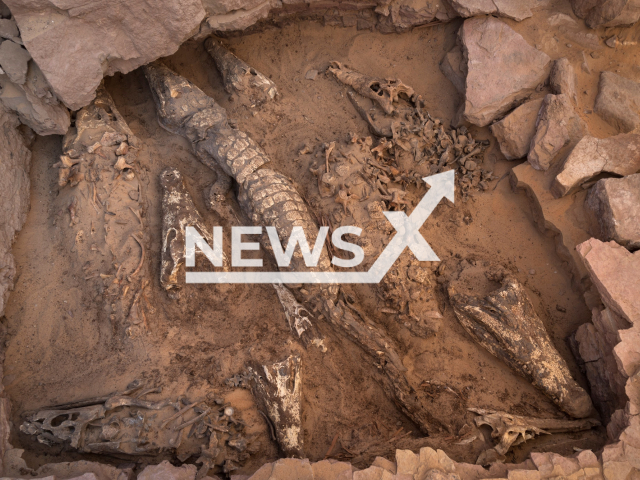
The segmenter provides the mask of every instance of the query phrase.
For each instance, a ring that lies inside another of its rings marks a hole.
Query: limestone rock
[[[0,107],[0,316],[2,316],[9,291],[13,286],[14,277],[16,273],[14,260],[11,251],[11,246],[14,240],[16,233],[20,231],[25,221],[29,209],[30,191],[29,173],[31,161],[31,153],[26,146],[23,138],[16,129],[19,123],[15,115]]]
[[[195,465],[183,465],[180,467],[175,467],[166,460],[159,464],[147,466],[138,476],[138,480],[194,480],[197,472],[197,469]]]
[[[350,463],[333,460],[329,459],[330,460],[323,460],[312,464],[313,480],[351,480],[352,476],[353,468]]]
[[[599,84],[599,91],[595,103],[595,111],[607,122],[618,129],[618,131],[626,133],[631,131],[640,126],[640,84],[611,72],[605,71],[601,73]]]
[[[546,54],[532,47],[517,33],[502,21],[490,16],[466,19],[459,32],[462,49],[468,72],[466,77],[465,90],[464,118],[471,123],[481,126],[485,126],[527,98],[547,76],[550,59]]]
[[[70,124],[70,117],[69,112],[65,106],[60,104],[37,65],[30,60],[25,85],[18,85],[10,81],[7,76],[0,75],[0,102],[8,109],[16,113],[21,121],[40,135],[63,134],[67,132]]]
[[[42,71],[58,97],[70,108],[76,110],[90,103],[104,75],[111,75],[117,72],[126,73],[158,58],[173,54],[183,42],[195,32],[205,15],[201,0],[150,0],[143,2],[120,0],[96,0],[89,3],[78,1],[60,3],[52,0],[6,0],[20,30],[24,44]]]
[[[517,21],[521,21],[532,16],[531,8],[535,7],[537,2],[534,0],[449,0],[452,6],[459,15],[465,18],[481,15],[491,14],[512,19]]]
[[[396,474],[397,468],[395,463],[383,457],[377,456],[372,464],[372,466],[377,466],[386,470],[392,473],[392,474]]]
[[[583,0],[572,0],[571,3],[575,14],[580,18],[584,18],[587,25],[591,28],[602,26],[610,27],[620,25],[627,25],[637,22],[640,17],[640,5],[637,0],[609,0],[605,1]]]
[[[640,322],[640,251],[633,254],[623,247],[612,241],[606,243],[594,238],[577,245],[576,250],[582,258],[593,282],[601,296],[603,303],[614,312],[633,324]]]
[[[37,471],[37,476],[50,475],[58,479],[97,480],[122,480],[128,477],[132,469],[121,469],[105,464],[83,460],[72,462],[63,462],[46,464],[40,467]]]
[[[565,160],[551,187],[553,194],[557,197],[566,195],[573,189],[599,174],[604,172],[620,175],[629,175],[640,171],[640,134],[629,133],[601,139],[590,136],[585,136],[579,141]]]
[[[579,346],[579,351],[590,387],[591,397],[603,417],[604,423],[608,423],[610,418],[616,410],[624,407],[625,399],[625,384],[626,380],[620,373],[613,350],[619,340],[618,331],[628,328],[628,323],[609,309],[604,309],[601,313],[596,307],[592,313],[592,322],[581,325],[576,332],[575,338]]]
[[[498,141],[502,153],[508,161],[526,157],[529,152],[531,142],[536,132],[536,123],[539,111],[542,105],[543,99],[541,98],[529,101],[520,106],[501,120],[491,125],[491,131]]]
[[[536,124],[536,133],[532,139],[528,156],[529,163],[537,170],[547,170],[551,165],[556,157],[565,146],[572,148],[588,131],[586,124],[576,112],[572,103],[566,94],[553,95],[549,94],[545,98],[541,107]]]
[[[237,9],[229,10],[227,13],[212,15],[207,18],[207,24],[213,31],[222,32],[243,30],[254,24],[258,21],[267,17],[272,8],[276,5],[274,0],[259,0],[248,2],[237,2],[240,4],[244,3],[243,7],[239,4]]]
[[[13,41],[7,40],[0,43],[0,65],[11,81],[19,85],[23,85],[25,82],[28,69],[28,63],[31,57],[28,51]]]
[[[640,173],[622,178],[615,178],[601,179],[590,189],[585,201],[585,209],[591,222],[593,235],[603,241],[613,240],[630,249],[635,250],[640,248]]]
[[[577,104],[576,79],[575,70],[567,58],[562,58],[555,61],[551,70],[550,77],[550,87],[554,94],[566,94],[571,99],[574,104]]]
[[[0,38],[9,39],[14,39],[19,38],[19,31],[15,20],[11,19],[6,19],[2,18],[4,19],[0,19]]]
[[[463,57],[461,48],[457,45],[446,54],[440,63],[440,69],[445,76],[454,86],[460,94],[464,95],[465,89],[466,66]]]

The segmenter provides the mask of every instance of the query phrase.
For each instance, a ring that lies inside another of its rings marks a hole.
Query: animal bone
[[[274,99],[278,92],[275,83],[264,75],[248,65],[222,46],[214,39],[210,37],[205,42],[205,47],[214,60],[217,68],[220,72],[223,78],[225,89],[228,93],[237,93],[241,95],[249,96],[252,101],[263,102]]]
[[[162,212],[163,221],[160,282],[165,290],[179,288],[178,272],[185,261],[185,233],[187,225],[196,228],[209,244],[213,243],[212,233],[207,229],[201,216],[197,210],[185,186],[180,172],[174,168],[167,168],[161,173],[160,182],[163,189]]]
[[[359,103],[354,92],[350,90],[346,94],[356,110],[364,120],[368,123],[371,133],[379,137],[393,138],[392,124],[393,120],[385,118],[380,121],[374,121],[369,112],[362,106]]]
[[[483,299],[458,293],[451,284],[448,289],[449,298],[460,323],[471,337],[492,354],[503,361],[514,371],[530,381],[547,396],[561,409],[575,418],[583,418],[589,415],[593,409],[590,397],[572,378],[566,363],[555,348],[522,285],[513,277],[505,276],[501,288],[491,293]]]
[[[494,448],[481,454],[477,463],[483,465],[489,463],[490,459],[497,458],[506,454],[512,446],[516,446],[538,435],[568,432],[577,432],[587,430],[600,425],[600,422],[594,419],[573,420],[541,419],[514,415],[504,412],[472,408],[468,410],[480,415],[474,419],[477,426],[487,425],[492,428],[492,438],[499,438],[499,443]]]
[[[284,175],[265,166],[270,162],[268,156],[255,142],[243,132],[231,128],[227,121],[225,111],[197,87],[159,63],[145,65],[144,70],[153,94],[161,126],[192,140],[199,159],[213,169],[220,167],[238,183],[239,192],[238,199],[240,207],[255,225],[265,226],[274,225],[281,242],[287,242],[294,226],[302,227],[307,238],[318,238],[318,226],[292,181]],[[310,285],[309,289],[324,310],[325,315],[335,328],[346,333],[368,353],[387,377],[385,392],[425,433],[434,428],[441,428],[445,425],[424,409],[415,390],[408,382],[404,374],[406,370],[394,348],[394,342],[364,316],[347,309],[337,301],[338,287],[334,285]],[[317,267],[308,267],[300,253],[295,252],[288,268],[294,271],[332,271],[331,262],[324,246]]]
[[[112,99],[102,84],[98,89],[94,101],[77,112],[74,128],[69,129],[63,140],[63,154],[60,158],[61,186],[56,202],[59,209],[69,208],[73,224],[63,231],[65,242],[73,247],[79,265],[88,265],[87,269],[76,274],[90,280],[90,286],[104,292],[104,305],[98,310],[105,313],[114,331],[120,330],[129,333],[134,326],[126,327],[133,298],[125,296],[127,291],[138,291],[147,273],[147,261],[144,257],[145,246],[144,227],[141,217],[137,218],[132,212],[140,210],[145,201],[145,192],[135,172],[136,167],[132,164],[137,156],[138,148],[128,146],[126,155],[118,157],[116,151],[124,151],[120,146],[126,141],[133,146],[139,143],[118,111]],[[91,237],[91,241],[75,243],[80,231],[87,232],[86,238]],[[96,263],[96,251],[102,260]]]
[[[302,304],[298,303],[293,294],[283,284],[273,284],[281,304],[284,310],[291,331],[296,333],[300,340],[307,349],[310,345],[314,345],[320,348],[322,352],[326,352],[326,347],[324,344],[324,339],[312,321],[313,317],[309,312]]]
[[[228,447],[227,453],[233,453],[233,458],[237,459],[238,446],[246,446],[246,440],[240,434],[244,427],[243,423],[224,414],[231,407],[227,406],[213,408],[201,402],[195,402],[182,409],[181,396],[175,402],[168,398],[158,401],[141,400],[141,396],[159,392],[160,388],[150,388],[137,393],[137,398],[127,393],[70,403],[84,406],[75,408],[63,408],[55,407],[42,410],[27,416],[20,429],[23,433],[36,436],[39,442],[49,445],[66,444],[82,453],[139,455],[158,454],[165,452],[176,452],[179,447],[182,454],[188,457],[199,454],[211,468],[214,464],[222,465],[225,459],[215,460],[220,449]],[[183,435],[182,430],[190,425],[195,435]],[[142,387],[137,387],[126,392],[137,392]],[[202,404],[202,409],[192,407]],[[90,402],[97,402],[92,405],[85,405]],[[219,435],[216,431],[225,432]],[[173,421],[174,425],[167,428]]]
[[[329,71],[341,82],[354,88],[356,92],[378,103],[387,115],[391,115],[395,109],[393,102],[397,101],[400,94],[404,94],[411,99],[414,95],[414,89],[404,84],[398,79],[389,79],[385,80],[378,78],[365,75],[349,68],[337,61],[332,61]]]
[[[278,444],[286,456],[304,457],[303,449],[304,449],[301,425],[301,357],[292,355],[283,361],[268,365],[257,366],[248,370],[251,376],[251,386],[253,394],[260,408],[266,412],[274,427]]]

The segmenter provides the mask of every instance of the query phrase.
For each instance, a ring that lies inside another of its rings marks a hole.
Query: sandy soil
[[[61,152],[61,137],[38,138],[33,149],[31,213],[13,249],[20,274],[6,310],[7,346],[4,381],[12,404],[13,425],[18,425],[26,412],[49,405],[116,392],[138,377],[165,387],[160,397],[182,394],[195,398],[213,394],[233,403],[259,446],[241,471],[248,472],[279,455],[248,391],[227,386],[225,379],[242,372],[249,361],[279,360],[294,350],[303,356],[303,424],[308,457],[314,461],[324,457],[337,434],[338,440],[331,456],[364,466],[376,455],[391,455],[394,449],[429,445],[444,449],[456,460],[473,462],[491,440],[458,447],[449,431],[424,437],[381,391],[379,372],[359,348],[321,321],[318,326],[328,340],[329,352],[305,351],[290,333],[274,290],[270,286],[240,285],[227,287],[187,286],[177,301],[164,294],[158,282],[161,234],[159,173],[169,165],[182,171],[192,198],[210,226],[221,220],[206,209],[203,193],[216,177],[196,159],[187,140],[167,132],[158,125],[150,91],[140,70],[106,79],[106,87],[132,130],[142,141],[139,176],[146,190],[145,222],[149,241],[153,312],[149,317],[150,332],[131,340],[116,333],[100,309],[103,302],[64,241],[67,213],[54,208],[58,191],[56,170],[51,167]],[[454,117],[460,98],[439,70],[438,62],[454,44],[459,21],[393,36],[295,21],[286,26],[224,40],[232,51],[277,83],[280,99],[257,109],[244,106],[224,92],[219,72],[201,44],[188,43],[164,62],[218,101],[240,128],[259,141],[273,161],[274,168],[294,178],[307,199],[318,198],[317,181],[308,169],[315,158],[297,154],[305,144],[313,146],[336,140],[344,142],[350,132],[366,137],[367,127],[346,97],[346,89],[324,71],[333,59],[379,77],[399,77],[422,95],[431,114],[447,123]],[[490,139],[483,166],[499,178],[487,192],[476,192],[465,202],[439,206],[423,228],[423,234],[451,272],[472,266],[479,271],[496,262],[509,268],[525,286],[555,345],[580,383],[587,388],[564,339],[591,316],[566,267],[555,252],[554,239],[536,229],[527,197],[512,191],[504,175],[516,164],[505,161],[488,129],[469,128],[476,139]],[[444,318],[438,334],[419,339],[393,314],[385,314],[379,286],[359,286],[348,289],[365,312],[399,344],[411,383],[428,394],[428,408],[447,420],[454,435],[474,418],[466,408],[486,408],[539,417],[563,417],[550,401],[471,340],[462,329],[447,302],[443,286],[436,282],[428,291]],[[613,70],[637,79],[637,47],[626,47],[624,53],[601,47],[593,58],[586,49],[591,74],[578,69],[579,110],[597,137],[615,133],[591,111],[601,69]],[[570,8],[553,4],[522,23],[506,22],[555,59],[565,55],[577,65],[582,61],[582,47],[546,22],[550,14]],[[606,441],[603,430],[579,434],[545,436],[516,448],[508,460],[522,461],[531,449],[571,454],[574,448],[598,448]],[[44,447],[14,429],[12,443],[21,446],[30,465],[81,457],[73,451]],[[468,290],[478,295],[495,287],[480,275],[468,275]],[[321,71],[314,81],[304,79],[309,68]],[[108,458],[114,464],[132,460]],[[158,461],[144,457],[140,464]],[[424,192],[414,191],[413,201]]]

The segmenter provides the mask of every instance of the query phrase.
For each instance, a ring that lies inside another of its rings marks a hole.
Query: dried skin
[[[217,68],[221,73],[226,91],[231,94],[236,93],[240,95],[248,96],[251,101],[261,103],[274,99],[277,94],[277,89],[275,83],[265,76],[241,60],[221,45],[214,38],[210,38],[205,41],[205,47],[214,60]]]
[[[281,284],[273,284],[281,304],[283,308],[291,331],[295,333],[302,343],[307,348],[311,345],[316,346],[326,353],[327,348],[324,344],[324,339],[318,330],[315,324],[315,320],[309,311],[301,304],[297,301],[291,291]]]
[[[167,168],[161,173],[160,183],[163,190],[162,209],[162,239],[160,283],[166,291],[181,286],[178,276],[180,269],[185,264],[185,234],[187,226],[194,227],[211,246],[213,242],[212,233],[207,227],[187,191],[180,173],[177,169]]]
[[[56,201],[60,210],[69,212],[71,223],[64,231],[66,242],[73,245],[68,249],[76,253],[77,263],[84,268],[79,275],[87,280],[105,298],[103,311],[107,313],[114,330],[124,325],[131,307],[132,296],[125,298],[127,290],[133,294],[140,288],[140,283],[147,273],[147,263],[144,257],[144,227],[140,213],[145,200],[145,193],[137,173],[137,140],[118,111],[108,92],[101,86],[97,91],[95,100],[76,114],[75,127],[70,129],[63,139],[63,154],[59,163],[60,171],[60,193]]]
[[[142,455],[155,455],[167,452],[185,458],[199,454],[206,457],[208,466],[221,465],[229,458],[238,460],[238,448],[245,447],[247,442],[242,433],[244,423],[226,414],[229,406],[210,406],[200,400],[184,406],[180,396],[176,401],[167,398],[156,401],[151,401],[140,398],[147,395],[161,393],[162,388],[152,388],[141,390],[141,384],[129,392],[77,403],[85,405],[73,408],[52,407],[27,416],[20,429],[25,434],[35,436],[39,442],[48,445],[65,445],[84,453],[137,456]],[[248,458],[248,454],[240,454],[241,458]],[[189,426],[189,434],[184,434]]]
[[[155,99],[161,124],[193,140],[199,158],[206,165],[217,164],[239,184],[239,205],[255,225],[275,227],[281,242],[286,242],[294,226],[301,226],[310,242],[317,238],[318,227],[307,206],[291,180],[284,175],[264,166],[270,161],[263,150],[249,137],[244,133],[229,127],[224,110],[214,106],[215,102],[194,85],[158,63],[145,66],[145,72]],[[338,288],[333,284],[308,287],[324,310],[325,315],[338,330],[347,333],[351,339],[367,352],[386,376],[385,392],[425,433],[434,428],[442,428],[443,424],[423,408],[415,391],[404,375],[404,368],[396,351],[392,340],[365,317],[337,303]],[[331,262],[324,246],[317,267],[307,267],[300,252],[295,251],[289,268],[298,271],[331,271]],[[201,115],[190,106],[204,105]],[[198,116],[198,129],[194,129],[192,119]],[[192,133],[196,130],[204,135],[199,137]],[[204,123],[207,117],[210,124]]]
[[[385,80],[378,78],[365,75],[349,68],[339,62],[333,61],[329,70],[341,82],[354,88],[356,92],[378,103],[386,114],[392,114],[395,109],[393,102],[397,101],[400,94],[404,94],[409,98],[413,97],[414,91],[411,87],[404,84],[398,79],[389,79]]]
[[[573,380],[566,363],[555,348],[522,285],[516,279],[506,276],[501,287],[483,299],[458,293],[450,284],[448,291],[449,297],[459,321],[472,338],[492,354],[506,363],[512,370],[526,378],[546,395],[563,411],[576,418],[585,418],[593,411],[590,396]]]
[[[286,456],[304,457],[303,433],[301,426],[301,357],[292,355],[283,361],[268,365],[257,366],[250,370],[252,392],[258,403],[259,408],[265,411],[274,426],[277,439],[281,449]]]

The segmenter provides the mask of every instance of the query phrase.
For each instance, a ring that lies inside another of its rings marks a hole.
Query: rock
[[[14,39],[19,38],[20,34],[15,20],[11,19],[0,19],[0,38],[9,39],[13,40]]]
[[[465,18],[489,14],[509,18],[517,21],[521,21],[532,16],[531,8],[535,7],[537,2],[533,0],[449,0],[450,4],[459,15]]]
[[[603,417],[604,423],[608,423],[615,410],[625,407],[625,384],[626,380],[620,373],[613,350],[619,340],[618,331],[628,328],[628,323],[609,309],[600,310],[596,308],[592,311],[592,322],[581,325],[576,332],[575,337],[579,349],[578,353],[584,364],[583,367],[590,385],[590,393],[595,405]]]
[[[13,283],[16,272],[11,249],[16,233],[20,231],[25,221],[29,209],[30,193],[30,186],[29,173],[31,161],[31,153],[25,145],[24,140],[16,128],[19,124],[17,117],[0,106],[0,271],[0,318],[3,314],[5,305],[10,291],[13,287]]]
[[[459,32],[463,55],[467,63],[467,73],[465,85],[466,97],[464,107],[464,118],[471,123],[481,126],[486,126],[529,96],[547,76],[550,59],[546,54],[530,46],[523,37],[501,21],[490,16],[465,20]]]
[[[610,27],[620,25],[628,25],[637,22],[640,17],[640,10],[637,0],[611,0],[605,1],[583,0],[571,0],[572,7],[575,14],[580,18],[585,19],[586,24],[591,28],[602,26]]]
[[[562,58],[555,61],[551,70],[550,77],[550,86],[553,93],[558,94],[566,94],[571,99],[574,104],[577,104],[576,81],[576,75],[573,67],[567,58]]]
[[[595,103],[595,110],[598,115],[621,132],[629,132],[640,126],[640,84],[611,72],[602,71],[600,78],[599,90]]]
[[[529,151],[531,142],[536,132],[536,123],[539,111],[543,102],[543,98],[528,101],[517,108],[501,120],[491,125],[491,131],[498,141],[502,153],[508,161],[526,157]]]
[[[590,136],[583,137],[576,145],[565,160],[551,187],[553,193],[557,198],[566,195],[573,189],[599,174],[604,172],[619,175],[629,175],[640,171],[640,134],[629,133],[601,139]]]
[[[377,466],[386,470],[392,473],[392,474],[396,474],[397,468],[395,463],[383,457],[377,456],[372,464],[372,466]]]
[[[596,287],[604,304],[614,312],[632,324],[640,322],[640,251],[633,254],[623,247],[612,241],[604,243],[597,239],[593,238],[576,246],[577,253],[581,256],[593,283]]]
[[[271,480],[314,480],[313,471],[308,459],[282,458],[273,463],[273,469],[270,477],[267,477]]]
[[[508,475],[508,480],[540,480],[542,477],[539,471],[535,470],[519,470],[515,471],[510,471]]]
[[[312,69],[311,69],[306,72],[305,77],[308,80],[315,80],[318,75],[318,70]]]
[[[175,467],[166,460],[160,463],[161,464],[148,466],[137,476],[138,480],[194,480],[197,472],[197,469],[195,465],[183,465],[180,467]]]
[[[52,463],[41,466],[37,471],[37,476],[46,475],[50,475],[57,479],[108,480],[122,480],[128,478],[130,473],[132,473],[131,469],[122,469],[96,462],[81,460],[82,461]]]
[[[566,94],[553,95],[549,94],[545,98],[541,107],[536,124],[536,133],[532,139],[528,156],[528,161],[537,170],[547,170],[561,150],[566,146],[572,148],[588,131],[586,124],[576,112],[572,103]]]
[[[63,134],[68,130],[70,123],[70,117],[69,112],[65,106],[60,104],[47,83],[37,65],[32,60],[29,65],[26,81],[24,85],[17,85],[11,82],[8,77],[0,75],[0,101],[6,108],[15,112],[23,123],[40,135]]]
[[[418,467],[420,463],[420,456],[417,455],[410,450],[396,450],[396,456],[397,474],[405,474],[414,475],[417,471]]]
[[[352,478],[353,467],[349,463],[336,461],[337,460],[323,460],[312,464],[313,480],[351,480]]]
[[[194,34],[205,14],[200,0],[173,0],[121,1],[116,4],[110,0],[96,0],[89,3],[75,2],[62,3],[51,0],[43,0],[35,3],[31,0],[6,0],[20,30],[24,44],[42,71],[56,94],[69,108],[76,110],[90,103],[104,75],[112,75],[116,72],[127,73],[158,58],[173,54],[183,42]]]
[[[411,28],[431,22],[435,18],[439,8],[439,2],[435,2],[431,0],[421,0],[417,1],[409,0],[398,0],[400,1],[390,2],[390,17],[396,33],[400,33],[406,31]]]
[[[557,253],[563,260],[567,262],[572,273],[574,281],[579,285],[587,281],[588,272],[580,256],[576,250],[576,245],[589,240],[588,225],[583,212],[583,202],[586,195],[585,191],[578,192],[575,197],[565,197],[561,199],[555,199],[549,190],[549,185],[553,178],[550,173],[535,170],[529,163],[525,162],[513,168],[511,172],[511,184],[513,188],[523,189],[532,202],[532,211],[534,219],[542,232],[549,230],[557,236],[555,244]],[[569,217],[573,221],[566,221]]]
[[[447,52],[440,63],[440,69],[444,75],[454,86],[460,94],[464,95],[465,89],[466,66],[464,62],[461,48],[457,44],[454,48]]]
[[[640,249],[640,173],[620,178],[613,178],[601,179],[590,189],[585,201],[585,210],[592,226],[591,233],[597,238],[603,241],[608,241],[612,240],[632,250]]]
[[[11,13],[9,9],[4,2],[0,1],[0,17],[7,19],[11,17]]]
[[[28,69],[28,63],[31,57],[28,51],[19,45],[7,39],[0,44],[0,65],[4,71],[9,77],[11,81],[19,85],[23,85],[25,82]]]
[[[384,469],[380,467],[374,466],[358,471],[353,472],[353,480],[381,480],[384,478],[383,475],[386,474],[387,478],[393,478],[392,474]]]
[[[246,2],[244,6],[238,5],[238,8],[229,11],[223,14],[213,15],[207,18],[207,25],[214,31],[237,31],[245,29],[262,19],[267,18],[271,10],[276,5],[273,0],[260,0],[252,2]]]

